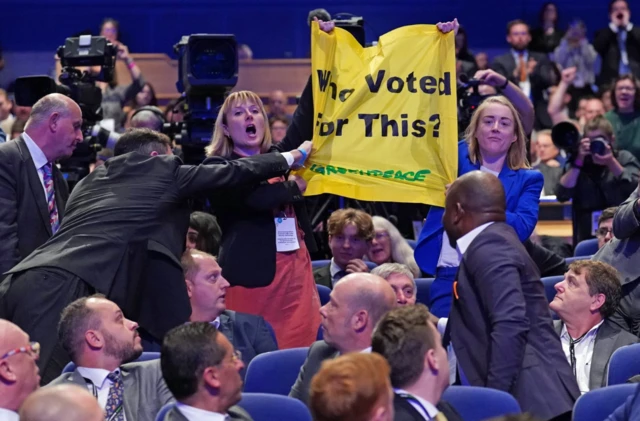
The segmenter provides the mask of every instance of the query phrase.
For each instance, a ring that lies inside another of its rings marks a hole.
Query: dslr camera
[[[553,143],[560,149],[564,150],[568,157],[569,162],[573,162],[577,156],[581,140],[583,137],[576,126],[570,122],[561,122],[553,126],[551,135]],[[590,153],[593,155],[606,155],[607,151],[606,145],[610,142],[603,136],[598,136],[590,140]]]

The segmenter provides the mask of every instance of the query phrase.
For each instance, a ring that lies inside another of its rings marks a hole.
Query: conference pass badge
[[[287,252],[296,250],[300,248],[297,236],[297,230],[295,218],[289,218],[285,217],[275,217],[276,235],[276,244],[277,252]]]

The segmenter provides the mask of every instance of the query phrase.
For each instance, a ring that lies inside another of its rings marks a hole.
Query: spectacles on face
[[[379,241],[381,240],[389,237],[389,233],[385,232],[376,232],[375,235],[375,240]]]
[[[27,353],[34,357],[38,357],[40,353],[40,344],[37,342],[30,342],[29,346],[17,348],[8,352],[0,358],[0,360],[3,360],[17,354],[23,353]]]
[[[242,359],[242,355],[241,351],[238,350],[234,350],[232,356],[232,361],[234,362],[241,361]]]
[[[607,234],[612,233],[612,228],[600,227],[602,228],[597,229],[596,234],[597,237],[605,237]]]
[[[630,92],[634,92],[636,88],[632,86],[619,86],[614,89],[618,92],[628,91]]]

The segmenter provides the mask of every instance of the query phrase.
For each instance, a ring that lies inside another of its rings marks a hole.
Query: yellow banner
[[[312,75],[315,119],[314,146],[316,150],[298,174],[308,180],[307,195],[330,193],[360,200],[421,203],[444,206],[445,186],[457,178],[457,119],[454,33],[443,34],[433,25],[418,25],[399,28],[382,36],[376,46],[364,48],[345,30],[337,28],[327,35],[314,21],[312,25]]]

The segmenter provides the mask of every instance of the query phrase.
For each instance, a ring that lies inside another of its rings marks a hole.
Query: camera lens
[[[595,155],[601,155],[601,156],[606,154],[606,141],[603,137],[598,137],[593,139],[590,142],[590,152]]]

